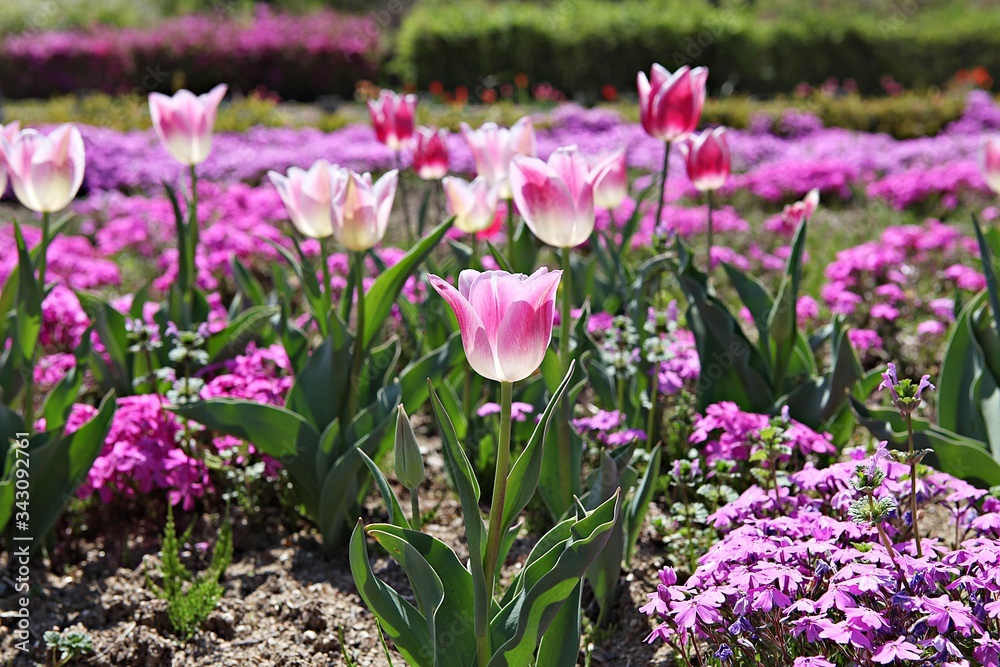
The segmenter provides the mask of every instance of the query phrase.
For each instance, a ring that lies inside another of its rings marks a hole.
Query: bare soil
[[[316,532],[304,522],[289,521],[287,514],[266,508],[250,517],[234,513],[235,558],[222,579],[226,593],[198,634],[185,643],[172,633],[165,603],[151,592],[147,577],[156,577],[163,507],[133,506],[127,508],[93,507],[63,526],[59,545],[49,560],[37,558],[31,569],[31,650],[27,655],[15,649],[13,631],[18,598],[6,553],[0,559],[0,666],[52,665],[41,637],[46,630],[73,628],[87,631],[93,639],[94,653],[69,664],[103,667],[237,667],[290,667],[328,665],[388,667],[389,663],[381,646],[375,621],[360,599],[352,581],[346,550],[325,558]],[[621,579],[619,624],[584,637],[578,664],[584,665],[588,647],[592,666],[673,665],[667,650],[642,643],[652,625],[637,610],[655,587],[657,569],[662,565],[662,550],[650,545],[657,538],[649,531],[633,570]],[[460,551],[461,509],[440,480],[423,495],[425,508],[437,507],[428,531]],[[375,572],[402,591],[406,589],[405,578],[393,561],[371,550]],[[513,572],[526,557],[535,537],[525,537],[512,551],[507,574]],[[379,520],[374,498],[366,509],[366,522]],[[197,572],[207,559],[196,552],[187,558]],[[192,540],[215,540],[203,530],[196,530]],[[390,648],[393,665],[401,667],[405,661]]]

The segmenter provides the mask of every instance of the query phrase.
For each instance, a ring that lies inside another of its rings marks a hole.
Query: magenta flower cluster
[[[886,228],[878,239],[838,252],[836,259],[826,267],[826,282],[820,295],[833,314],[845,316],[854,329],[850,334],[852,341],[863,356],[870,360],[880,360],[886,355],[929,363],[939,358],[938,351],[951,322],[955,319],[955,294],[969,297],[985,287],[985,278],[976,266],[978,254],[975,240],[961,233],[956,227],[931,219],[922,224]]]
[[[196,500],[213,488],[210,474],[203,457],[193,456],[184,445],[191,435],[197,438],[200,426],[185,423],[166,407],[167,401],[160,396],[150,394],[122,397],[117,400],[117,409],[102,450],[77,494],[82,499],[95,494],[106,504],[116,497],[128,497],[165,489],[169,503],[191,510]],[[202,391],[202,398],[225,397],[249,399],[277,405],[282,404],[292,383],[287,355],[279,345],[260,349],[251,344],[244,353],[218,367],[206,369],[204,374],[208,379]],[[246,465],[255,460],[264,460],[266,476],[274,476],[281,467],[275,460],[258,454],[251,445],[225,435],[212,439],[216,455],[237,449],[229,460],[232,465]],[[67,432],[72,433],[96,414],[96,407],[79,403],[74,405],[66,426]],[[52,384],[56,383],[48,376],[57,372],[65,373],[72,364],[73,355],[57,354],[42,358],[42,366],[53,368],[41,374]],[[44,431],[44,419],[35,426]]]
[[[248,91],[259,86],[288,98],[311,99],[324,94],[352,95],[357,80],[373,78],[376,68],[373,57],[379,50],[378,29],[373,18],[340,15],[327,9],[304,16],[273,13],[262,4],[249,21],[210,14],[195,14],[162,21],[153,26],[124,29],[100,25],[85,31],[32,32],[8,36],[0,44],[0,87],[9,98],[41,97],[94,89],[113,94],[171,88],[173,72],[184,71],[186,87],[201,93],[223,80],[233,88]]]
[[[722,402],[707,407],[704,415],[697,416],[689,442],[698,446],[709,464],[719,461],[747,461],[759,446],[757,435],[770,424],[771,418],[766,415],[744,412],[733,402]],[[832,437],[826,433],[820,434],[792,419],[784,430],[788,448],[804,457],[835,454],[836,449],[832,443]],[[783,456],[784,461],[790,456]]]
[[[1000,656],[1000,500],[940,471],[923,476],[917,494],[923,511],[949,518],[938,534],[923,540],[925,557],[916,559],[906,516],[896,516],[882,525],[893,545],[889,552],[872,526],[850,521],[847,511],[860,494],[853,483],[858,466],[879,465],[887,475],[874,497],[909,495],[908,466],[888,459],[864,461],[864,453],[856,449],[850,459],[821,470],[810,464],[788,475],[789,484],[776,493],[753,486],[707,519],[723,535],[683,583],[671,567],[661,570],[659,584],[641,611],[662,621],[647,638],[649,642],[666,641],[685,656],[710,654],[727,665],[775,664],[826,667],[860,664],[895,665],[998,666]],[[737,451],[751,446],[734,440],[728,447]]]

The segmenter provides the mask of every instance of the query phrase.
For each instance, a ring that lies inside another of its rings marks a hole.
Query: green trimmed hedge
[[[1000,74],[1000,11],[927,6],[884,16],[869,15],[837,16],[803,13],[792,19],[762,16],[747,8],[714,9],[705,4],[639,0],[610,3],[597,0],[553,0],[545,5],[510,1],[487,3],[482,0],[432,1],[418,4],[406,17],[397,36],[392,72],[423,89],[434,80],[449,88],[464,85],[473,90],[496,81],[508,82],[521,72],[535,82],[546,81],[565,92],[595,95],[605,83],[627,91],[635,90],[635,73],[658,61],[671,70],[683,64],[706,65],[711,69],[710,86],[716,90],[728,82],[735,90],[759,94],[785,93],[801,82],[819,84],[831,76],[855,79],[861,93],[881,93],[880,78],[887,73],[910,89],[941,85],[963,67],[981,66]]]

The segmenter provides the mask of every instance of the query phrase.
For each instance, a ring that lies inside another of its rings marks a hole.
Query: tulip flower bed
[[[113,664],[319,664],[487,667],[657,664],[822,666],[999,664],[1000,464],[996,459],[1000,289],[993,257],[1000,249],[995,196],[1000,189],[1000,110],[986,94],[972,94],[963,116],[934,137],[907,140],[830,128],[801,112],[742,130],[699,128],[708,71],[656,67],[637,76],[640,123],[570,104],[502,126],[462,123],[460,133],[419,126],[419,97],[385,91],[367,104],[372,124],[337,130],[256,128],[242,134],[213,132],[228,86],[149,96],[150,132],[87,127],[0,128],[5,221],[0,224],[0,339],[1,562],[20,576],[0,584],[4,609],[27,609],[29,627],[5,611],[0,661]]]

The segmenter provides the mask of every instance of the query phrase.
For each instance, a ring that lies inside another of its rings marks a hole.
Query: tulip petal
[[[516,382],[527,378],[541,365],[552,334],[552,318],[554,314],[554,305],[549,303],[548,308],[552,313],[546,318],[545,306],[540,310],[535,310],[527,301],[517,301],[510,305],[501,324],[497,338],[497,354],[503,381]],[[548,321],[547,332],[545,325]]]
[[[495,353],[489,342],[487,333],[479,316],[468,300],[450,284],[436,275],[429,275],[428,279],[431,285],[445,300],[451,307],[457,318],[465,352],[470,364],[475,371],[484,377],[494,380],[500,380]]]
[[[522,157],[515,158],[511,164],[510,177],[510,184],[514,200],[526,223],[533,233],[544,242],[555,247],[569,247],[572,223],[576,214],[576,206],[570,191],[560,179],[555,177],[548,165],[536,158]]]

